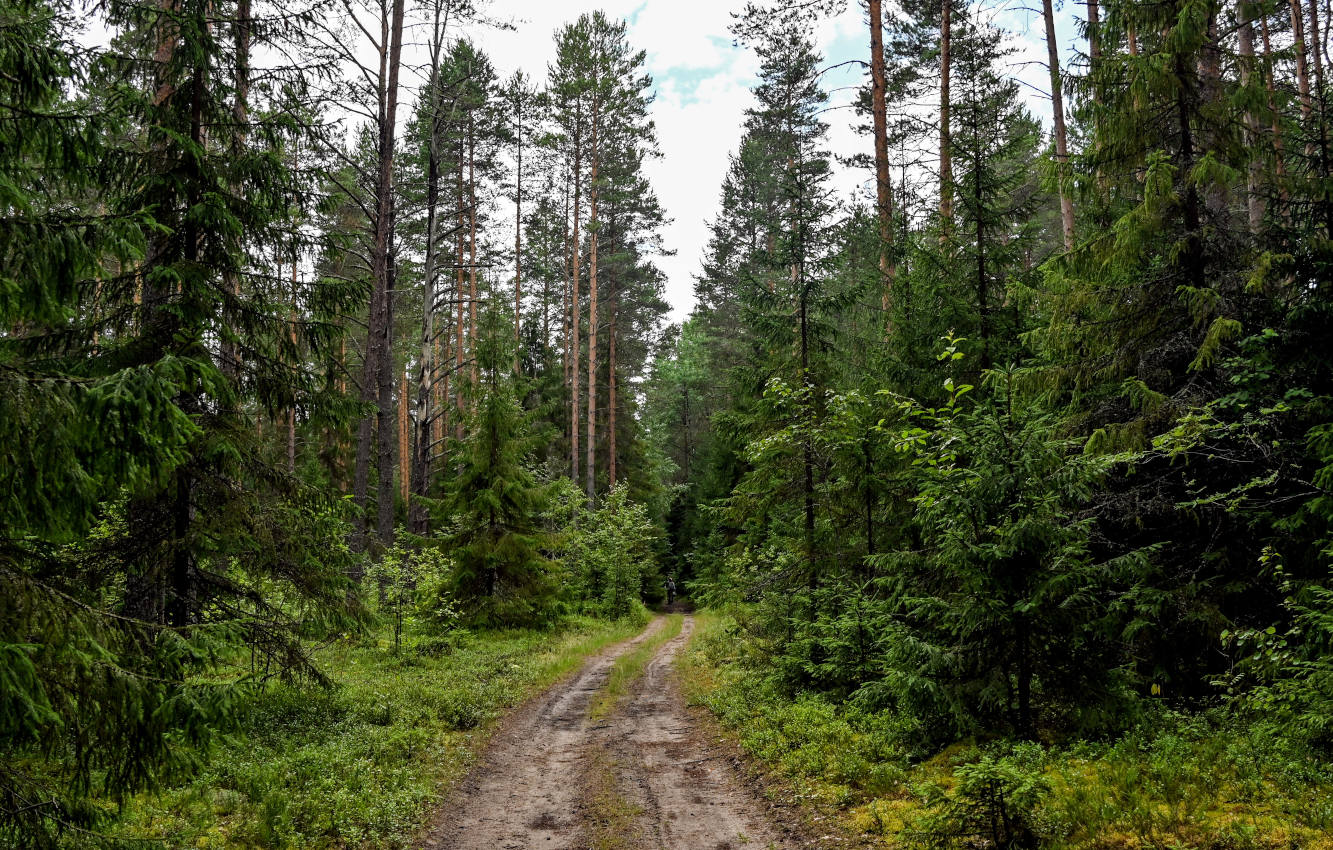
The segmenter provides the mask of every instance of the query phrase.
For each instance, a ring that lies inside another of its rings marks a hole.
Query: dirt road
[[[590,721],[591,702],[607,681],[616,660],[662,630],[666,618],[656,618],[641,635],[592,659],[575,677],[550,689],[510,718],[496,734],[484,758],[451,796],[422,847],[432,850],[543,850],[671,848],[675,850],[729,850],[796,847],[799,843],[770,818],[760,800],[735,774],[726,755],[712,747],[686,708],[674,678],[672,662],[688,641],[694,622],[686,615],[679,635],[661,645],[610,715]]]

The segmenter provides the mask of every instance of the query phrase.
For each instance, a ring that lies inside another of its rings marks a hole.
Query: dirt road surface
[[[551,688],[507,720],[497,732],[484,758],[448,799],[422,847],[437,850],[639,850],[650,847],[674,850],[741,850],[745,848],[793,848],[802,844],[773,819],[757,795],[736,775],[726,754],[714,748],[688,711],[675,680],[672,663],[688,641],[694,622],[686,615],[680,634],[661,646],[612,713],[596,721],[589,720],[591,701],[605,684],[616,659],[661,630],[666,619],[658,617],[640,635],[591,659],[576,676]],[[609,804],[618,816],[608,819],[605,810]]]

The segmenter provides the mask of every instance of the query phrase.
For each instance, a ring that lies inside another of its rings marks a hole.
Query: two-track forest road
[[[554,686],[506,720],[497,731],[484,757],[447,799],[421,847],[431,850],[636,850],[665,847],[674,850],[740,850],[744,848],[790,848],[804,844],[776,822],[762,800],[737,776],[728,753],[714,746],[686,707],[675,679],[672,663],[687,643],[694,625],[686,614],[679,635],[661,645],[609,714],[591,719],[592,702],[608,680],[616,659],[648,640],[663,627],[666,618],[658,617],[639,636],[593,657],[574,677]]]

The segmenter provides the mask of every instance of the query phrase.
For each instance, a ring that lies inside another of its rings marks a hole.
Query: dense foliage
[[[0,0],[0,846],[91,846],[144,813],[150,791],[194,805],[183,781],[200,770],[257,815],[250,842],[373,841],[405,832],[430,783],[413,767],[398,805],[374,814],[343,800],[318,838],[309,798],[284,821],[275,766],[234,771],[208,759],[313,712],[318,729],[425,709],[333,687],[319,653],[331,647],[342,678],[402,683],[402,669],[479,671],[539,644],[533,634],[489,631],[641,617],[669,574],[734,619],[703,700],[794,776],[824,773],[850,796],[897,793],[913,813],[877,801],[860,815],[926,846],[1095,846],[1100,828],[1200,842],[1210,758],[1221,786],[1283,810],[1301,830],[1326,830],[1333,701],[1333,369],[1325,343],[1333,309],[1333,189],[1325,78],[1329,12],[1315,3],[1089,0],[1077,56],[1056,45],[1053,3],[1045,2],[1052,120],[1024,108],[1012,37],[981,3],[867,0],[866,156],[838,159],[815,24],[837,1],[748,3],[735,17],[736,48],[755,51],[759,76],[722,184],[689,319],[664,329],[663,211],[644,167],[659,156],[646,54],[631,46],[628,24],[591,11],[556,31],[545,80],[501,76],[485,49],[490,16],[470,0],[163,0]],[[419,693],[441,735],[479,722],[531,668],[517,665],[476,694]],[[431,742],[419,731],[365,734],[408,759]],[[869,167],[871,191],[838,197],[836,174]],[[949,780],[919,786],[904,778],[943,760]],[[1118,801],[1115,813],[1078,789],[1079,772]],[[304,746],[265,739],[276,765]],[[316,785],[327,753],[297,773]]]
[[[1332,305],[1325,198],[1328,174],[1320,9],[1255,4],[1090,2],[1086,50],[1069,68],[1054,67],[1056,124],[1046,128],[1026,111],[1006,67],[1010,41],[974,4],[906,4],[883,27],[884,77],[873,77],[860,106],[897,153],[876,177],[889,194],[834,204],[822,188],[821,60],[812,53],[812,6],[752,3],[735,26],[761,59],[760,84],[724,183],[692,315],[654,366],[647,422],[673,466],[674,499],[665,516],[676,562],[699,599],[740,606],[749,665],[790,698],[813,693],[846,710],[893,715],[901,744],[921,758],[962,737],[1064,743],[1133,729],[1164,704],[1183,712],[1223,706],[1243,717],[1266,712],[1275,739],[1306,742],[1311,758],[1326,758],[1327,657],[1329,356],[1318,331]],[[1032,844],[1033,831],[989,837],[995,845]],[[1008,769],[983,759],[974,770]]]

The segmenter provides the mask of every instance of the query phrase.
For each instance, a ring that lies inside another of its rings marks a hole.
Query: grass
[[[684,617],[679,614],[667,615],[664,625],[632,650],[621,655],[612,666],[607,682],[594,697],[590,706],[589,715],[591,719],[598,720],[609,714],[628,691],[630,687],[643,673],[648,663],[662,645],[679,635]]]
[[[780,692],[762,672],[741,662],[743,647],[724,616],[706,611],[695,616],[696,636],[681,665],[689,698],[708,707],[743,748],[783,777],[798,798],[834,815],[845,833],[887,848],[938,848],[1011,845],[1066,850],[1126,850],[1184,848],[1212,850],[1333,850],[1333,764],[1318,760],[1263,724],[1242,724],[1223,715],[1185,715],[1163,711],[1143,727],[1116,740],[1047,747],[1031,744],[959,742],[923,762],[909,758],[914,726],[908,719],[836,705],[816,695],[793,696]],[[1003,801],[1006,835],[994,835],[996,800]]]
[[[127,801],[116,835],[164,842],[165,846],[234,850],[242,848],[405,848],[450,784],[463,774],[487,739],[494,721],[510,708],[576,669],[587,655],[637,634],[644,624],[641,618],[611,623],[580,619],[558,632],[508,631],[473,634],[454,642],[408,639],[399,654],[393,654],[391,630],[367,641],[338,643],[320,653],[320,664],[337,685],[332,690],[276,684],[250,697],[241,727],[213,752],[205,768],[189,783]]]
[[[622,795],[616,787],[616,762],[604,749],[591,753],[585,790],[583,818],[589,850],[621,850],[634,846],[636,833],[635,822],[643,812],[642,808]]]

